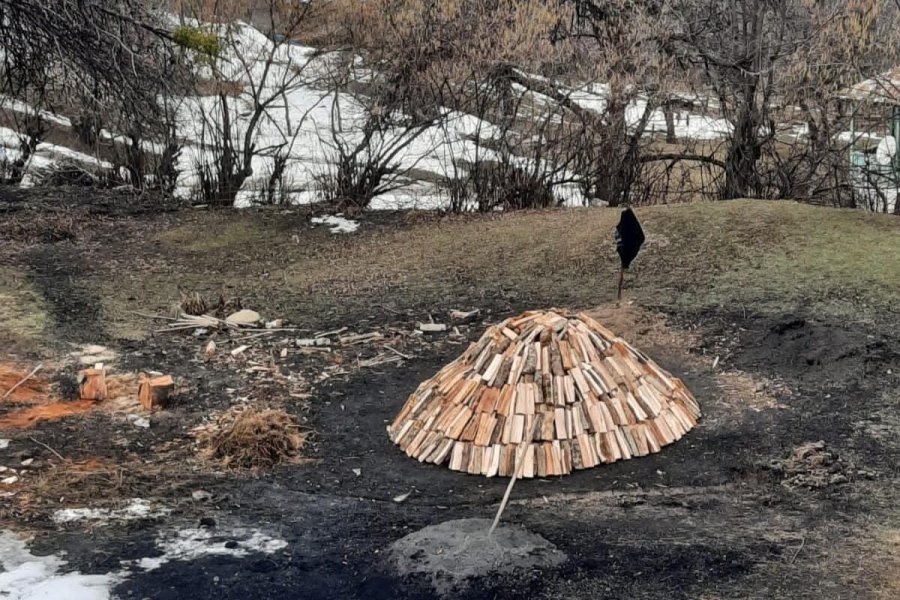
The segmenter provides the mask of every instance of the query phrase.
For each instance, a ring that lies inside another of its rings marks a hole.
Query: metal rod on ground
[[[624,280],[624,274],[625,270],[623,266],[620,269],[618,281],[617,298],[617,302],[621,302]]]
[[[40,363],[27,375],[21,380],[8,390],[2,397],[2,399],[6,399],[19,387],[31,378],[36,372],[42,368],[42,363]]]
[[[520,449],[521,453],[521,456],[517,456],[516,468],[515,472],[508,485],[500,505],[488,534],[488,537],[491,537],[498,524],[507,504],[516,480],[521,476],[522,471],[525,460],[525,453],[530,442],[522,445]]]

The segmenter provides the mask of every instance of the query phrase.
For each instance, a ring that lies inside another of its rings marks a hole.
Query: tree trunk
[[[724,195],[724,199],[731,199],[758,196],[760,187],[757,165],[761,155],[761,146],[759,138],[759,120],[755,109],[749,102],[740,108],[735,125],[732,142],[725,160],[725,173],[726,177]]]
[[[666,127],[666,143],[673,144],[677,143],[677,139],[675,133],[675,127],[673,110],[669,101],[665,101],[662,106]]]

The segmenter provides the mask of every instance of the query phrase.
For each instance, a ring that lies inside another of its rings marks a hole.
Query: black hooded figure
[[[617,299],[621,299],[622,288],[624,277],[624,272],[631,264],[637,255],[645,239],[642,228],[631,208],[627,208],[621,214],[620,221],[616,227],[616,239],[617,249],[621,262],[621,266],[618,287]]]

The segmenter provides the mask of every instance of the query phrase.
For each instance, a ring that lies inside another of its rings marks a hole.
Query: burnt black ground
[[[458,592],[458,598],[515,598],[527,594],[540,598],[694,598],[712,591],[727,597],[839,597],[840,582],[817,579],[815,568],[794,554],[804,536],[837,536],[879,506],[866,490],[881,483],[859,479],[837,488],[799,492],[785,491],[765,466],[803,441],[823,439],[834,450],[849,458],[864,457],[866,467],[888,476],[897,463],[897,452],[853,432],[853,424],[877,409],[878,390],[897,381],[883,373],[896,362],[895,341],[843,330],[836,324],[809,321],[785,328],[785,320],[752,318],[736,323],[732,315],[717,315],[706,322],[735,322],[747,348],[730,356],[731,365],[777,375],[795,388],[782,410],[748,413],[714,428],[705,424],[720,418],[716,386],[707,373],[692,372],[656,348],[658,361],[683,378],[703,403],[707,419],[684,439],[656,455],[580,472],[564,478],[518,482],[506,519],[546,537],[570,557],[560,569],[477,580]],[[154,555],[152,540],[157,529],[196,525],[201,516],[261,528],[289,541],[286,551],[240,559],[215,557],[169,563],[152,572],[133,574],[115,590],[123,597],[152,598],[425,598],[433,595],[425,580],[395,577],[385,565],[383,552],[393,541],[419,528],[451,519],[492,516],[506,482],[465,475],[411,461],[390,444],[383,428],[416,385],[452,357],[443,355],[414,360],[403,366],[365,374],[321,388],[313,398],[311,420],[317,432],[316,465],[282,467],[257,479],[227,477],[201,482],[217,498],[211,505],[182,505],[170,519],[122,526],[112,525],[68,535],[47,532],[36,548],[45,552],[67,550],[71,568],[89,573],[115,571],[119,560]],[[821,365],[787,359],[799,334],[812,341],[803,348],[816,353],[816,339],[830,346],[837,338],[856,351],[834,355],[821,351]],[[808,382],[807,368],[823,368],[836,377]],[[791,575],[772,577],[787,564]],[[391,498],[412,491],[402,504]]]

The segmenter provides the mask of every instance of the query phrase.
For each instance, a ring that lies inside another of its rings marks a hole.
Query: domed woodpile
[[[417,388],[388,429],[390,439],[411,457],[438,465],[448,461],[452,470],[490,476],[514,476],[517,455],[523,456],[522,477],[562,475],[581,469],[657,452],[693,428],[701,414],[698,404],[683,383],[583,312],[574,317],[563,311],[530,311],[491,327],[458,358]]]

